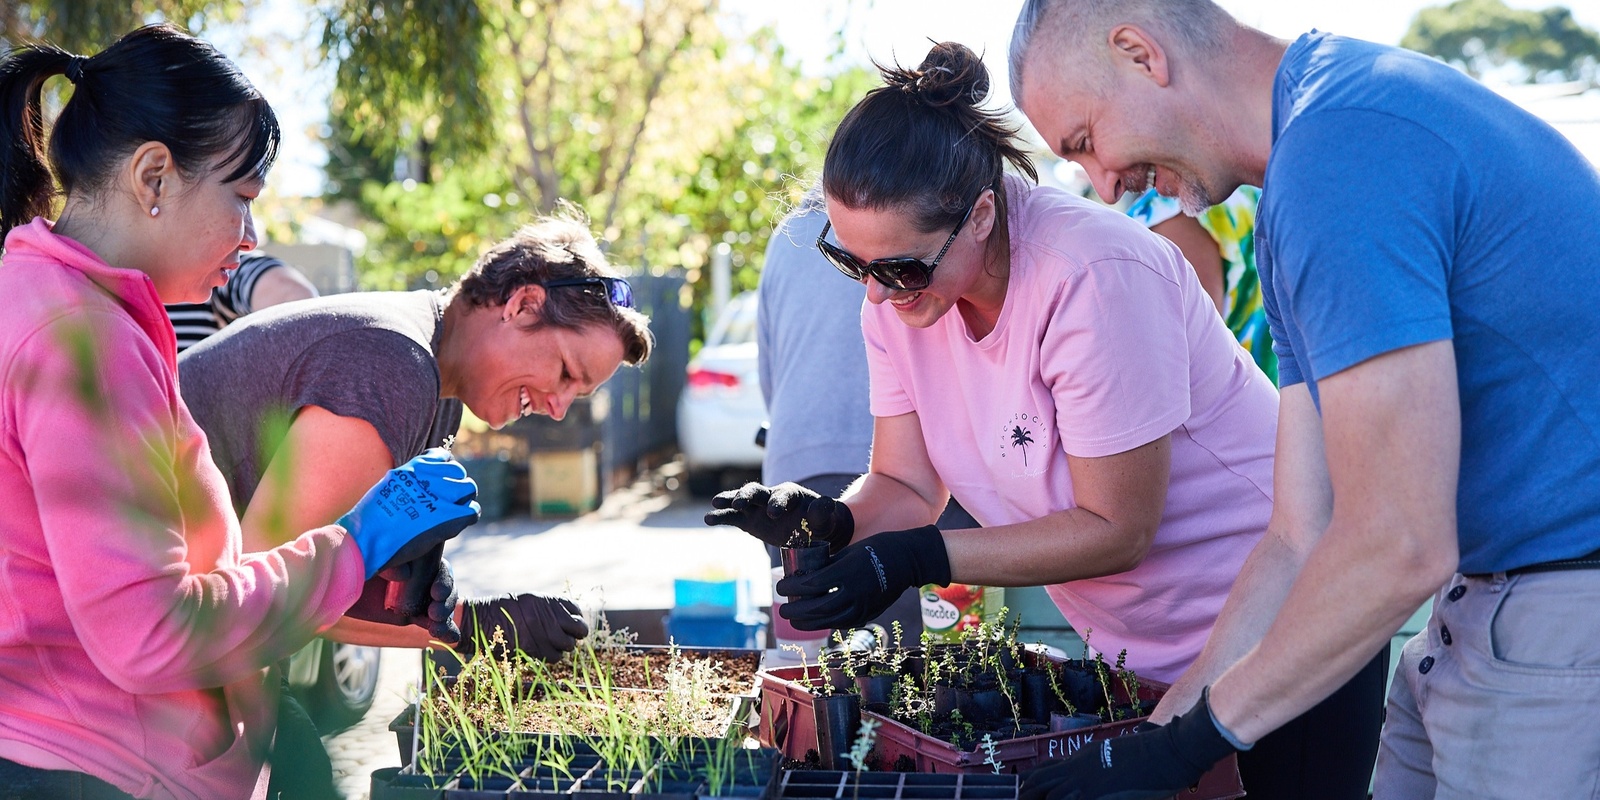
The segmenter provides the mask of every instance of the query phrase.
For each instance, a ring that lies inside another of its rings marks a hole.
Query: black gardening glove
[[[432,598],[432,586],[444,565],[443,550],[445,545],[441,542],[421,557],[383,570],[380,574],[390,580],[385,607],[388,611],[401,615],[414,617],[424,615]]]
[[[829,542],[832,552],[837,552],[851,541],[854,531],[853,516],[845,504],[818,494],[795,483],[785,483],[770,487],[751,482],[739,489],[718,494],[712,498],[713,510],[705,515],[706,525],[731,525],[741,529],[771,546],[784,547],[805,520],[813,540]]]
[[[462,639],[456,650],[465,658],[473,657],[480,643],[493,644],[496,629],[500,629],[506,646],[516,648],[537,659],[553,661],[574,648],[578,640],[588,636],[589,630],[578,607],[566,598],[522,594],[466,601],[462,622]]]
[[[1207,688],[1194,708],[1167,724],[1125,736],[1104,739],[1082,749],[1066,759],[1028,773],[1020,789],[1019,800],[1091,800],[1095,798],[1113,798],[1117,800],[1157,800],[1173,796],[1196,784],[1207,769],[1237,750],[1220,732],[1209,711]]]
[[[350,617],[399,626],[416,625],[427,630],[433,639],[453,645],[462,639],[453,615],[459,600],[454,585],[453,573],[446,559],[439,557],[435,560],[423,559],[394,566],[384,570],[364,583],[362,596],[345,614]],[[424,581],[421,586],[427,600],[414,614],[399,613],[392,608],[390,602],[397,588]]]
[[[927,584],[948,585],[951,579],[950,566],[942,535],[936,526],[930,525],[914,529],[879,533],[841,550],[826,567],[802,575],[785,578],[775,586],[777,593],[791,599],[779,607],[779,613],[801,630],[821,630],[857,627],[880,615],[908,588]]]

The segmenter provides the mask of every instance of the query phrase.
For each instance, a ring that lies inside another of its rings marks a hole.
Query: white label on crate
[[[1046,744],[1046,758],[1055,758],[1069,756],[1081,749],[1086,745],[1095,740],[1095,731],[1085,731],[1068,734],[1057,738],[1050,739]],[[1135,726],[1129,725],[1107,734],[1118,736],[1130,735],[1135,732]]]
[[[926,629],[937,631],[949,630],[954,627],[961,617],[960,611],[952,604],[931,591],[923,591],[921,598],[921,613],[923,624]]]
[[[1046,758],[1057,758],[1069,756],[1076,752],[1095,738],[1093,732],[1083,734],[1076,734],[1047,741],[1047,747]]]

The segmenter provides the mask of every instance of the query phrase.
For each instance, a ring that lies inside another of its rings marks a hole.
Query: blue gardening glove
[[[783,548],[805,520],[813,540],[829,542],[831,551],[836,552],[849,543],[854,533],[853,516],[846,504],[820,495],[795,483],[784,483],[773,487],[751,482],[739,489],[718,494],[712,498],[713,510],[705,515],[706,525],[733,525],[772,546]]]
[[[588,636],[589,630],[578,607],[566,598],[522,594],[466,601],[463,617],[461,642],[455,649],[465,658],[473,657],[480,643],[504,656],[504,647],[513,647],[536,659],[554,661],[575,647],[578,640]],[[504,644],[497,646],[494,641],[496,628],[501,631]]]
[[[880,533],[844,548],[822,569],[786,578],[775,586],[776,593],[792,599],[779,607],[779,613],[801,630],[821,630],[858,627],[881,614],[908,588],[929,584],[948,585],[951,579],[948,557],[941,533],[935,525],[920,528]]]
[[[1068,758],[1027,774],[1019,791],[1019,800],[1091,800],[1095,798],[1114,798],[1118,800],[1157,800],[1168,798],[1196,784],[1208,768],[1239,749],[1230,744],[1211,715],[1207,688],[1196,706],[1163,727],[1141,725],[1134,734],[1105,739],[1084,748]]]
[[[398,626],[416,625],[427,630],[433,639],[449,644],[460,642],[461,633],[455,622],[454,614],[458,601],[452,571],[447,560],[442,558],[430,563],[430,557],[426,557],[384,570],[377,576],[366,581],[361,597],[345,614],[350,617]],[[387,602],[394,586],[423,581],[424,602],[415,614],[403,614],[392,610]]]
[[[382,570],[418,559],[478,520],[481,511],[475,500],[476,486],[459,463],[441,448],[433,448],[390,471],[338,523],[348,531],[362,555],[368,580]]]

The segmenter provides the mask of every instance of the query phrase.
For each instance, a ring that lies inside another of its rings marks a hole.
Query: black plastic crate
[[[749,688],[740,694],[728,696],[728,711],[727,722],[722,734],[728,736],[745,731],[751,723],[760,699],[760,674],[764,659],[764,651],[756,649],[707,647],[678,647],[681,652],[702,655],[718,655],[730,658],[756,658],[756,665]],[[407,766],[412,762],[416,738],[416,703],[409,703],[389,724],[389,730],[395,734],[401,766]],[[444,679],[447,685],[453,683],[460,666],[458,661],[448,656],[430,657],[425,650],[422,662],[424,671],[444,668],[448,675]],[[631,645],[626,648],[631,653],[659,654],[664,656],[673,648],[654,645]],[[493,732],[494,736],[507,736],[509,732]]]
[[[420,774],[409,768],[383,768],[371,774],[371,800],[551,800],[557,795],[572,800],[692,800],[711,797],[767,800],[773,796],[779,773],[780,754],[774,749],[738,750],[726,774],[726,780],[712,796],[703,759],[684,761],[665,761],[652,765],[648,771],[614,774],[600,757],[578,753],[563,771],[548,766],[524,764],[495,775],[476,778],[463,772],[459,764],[450,765],[445,774]]]
[[[1019,777],[1014,774],[904,773],[791,770],[784,773],[775,793],[778,800],[808,800],[819,798],[839,800],[1016,800],[1019,789]]]

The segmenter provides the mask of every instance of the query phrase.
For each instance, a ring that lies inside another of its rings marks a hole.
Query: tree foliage
[[[697,168],[670,176],[673,187],[657,210],[642,205],[635,210],[639,217],[625,220],[637,230],[655,230],[653,238],[671,240],[674,226],[680,231],[675,252],[656,252],[652,258],[687,268],[690,284],[703,289],[707,280],[703,273],[711,249],[721,242],[732,247],[733,292],[755,288],[768,239],[774,226],[818,176],[827,144],[842,115],[869,89],[877,84],[877,73],[856,67],[821,78],[802,75],[767,32],[749,44],[753,52],[762,54],[761,69],[750,69],[743,80],[729,87],[733,128],[720,145],[699,155]]]
[[[1403,47],[1434,55],[1478,77],[1510,65],[1520,67],[1528,81],[1547,80],[1580,80],[1594,77],[1600,60],[1600,35],[1576,23],[1567,7],[1555,6],[1536,11],[1511,9],[1500,0],[1458,0],[1447,5],[1425,8],[1418,13],[1401,43]]]
[[[482,82],[488,23],[479,0],[318,0],[323,23],[322,56],[336,63],[338,98],[344,121],[355,134],[379,146],[409,144],[419,139],[439,143],[455,152],[478,152],[490,142],[491,130],[486,112],[491,101]]]
[[[754,287],[770,230],[817,170],[829,135],[845,111],[876,81],[872,72],[856,68],[825,77],[804,74],[768,30],[730,34],[717,0],[300,0],[321,22],[321,56],[335,64],[327,170],[329,199],[352,203],[364,218],[369,247],[359,260],[363,284],[374,289],[447,284],[471,265],[486,246],[559,202],[568,201],[590,214],[614,262],[637,268],[684,268],[696,306],[706,294],[708,253],[721,242],[733,247],[734,291]],[[164,17],[201,31],[208,25],[241,20],[263,0],[64,0],[24,3],[0,0],[0,18],[13,38],[48,31],[53,42],[89,52],[139,24]]]
[[[330,190],[357,203],[373,223],[362,267],[364,284],[381,288],[446,283],[466,269],[486,245],[563,199],[585,209],[601,231],[613,262],[636,267],[685,269],[697,306],[709,277],[703,269],[713,246],[724,241],[734,247],[735,289],[753,288],[770,229],[799,191],[795,182],[816,171],[829,134],[843,113],[873,83],[870,73],[858,69],[830,77],[805,76],[768,29],[739,37],[723,31],[715,0],[480,0],[481,38],[461,37],[484,48],[473,109],[490,134],[480,141],[439,102],[410,105],[379,102],[342,78],[335,99],[329,168]],[[417,49],[406,52],[419,60],[385,65],[403,85],[404,70],[429,68]]]
[[[0,36],[11,44],[47,41],[71,52],[89,55],[99,52],[123,34],[146,23],[158,20],[170,20],[192,31],[201,32],[209,26],[236,20],[259,0],[70,0],[63,2],[45,2],[21,0],[0,0]]]

